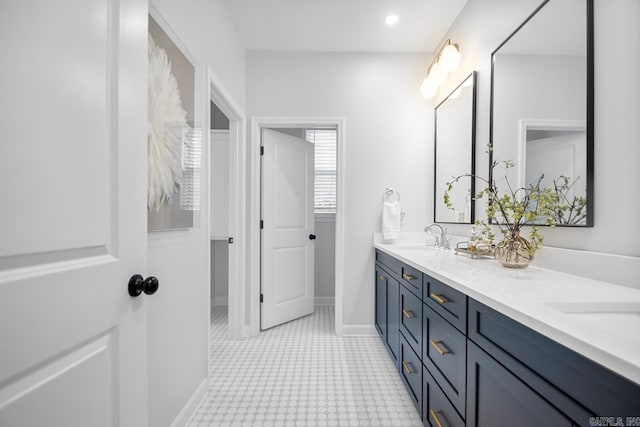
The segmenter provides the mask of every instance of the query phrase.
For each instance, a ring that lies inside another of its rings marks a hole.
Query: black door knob
[[[137,297],[143,292],[148,295],[152,295],[158,290],[159,286],[159,282],[157,278],[153,276],[150,276],[145,279],[139,274],[134,274],[130,279],[128,285],[128,291],[129,295],[133,297]]]
[[[316,239],[316,235],[312,234],[310,234],[309,237],[310,240],[314,240]]]

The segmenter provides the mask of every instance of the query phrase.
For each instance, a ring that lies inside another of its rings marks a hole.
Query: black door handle
[[[152,295],[158,290],[159,286],[159,282],[157,278],[153,276],[150,276],[145,279],[139,274],[134,274],[130,279],[128,285],[128,291],[129,295],[133,297],[137,297],[143,292],[148,295]]]
[[[310,240],[314,240],[316,239],[316,235],[312,234],[310,234],[309,237]]]

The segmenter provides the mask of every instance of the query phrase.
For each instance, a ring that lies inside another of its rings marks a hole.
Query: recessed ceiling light
[[[394,14],[389,14],[385,19],[386,24],[391,25],[393,25],[397,23],[399,18],[398,17],[398,16]]]

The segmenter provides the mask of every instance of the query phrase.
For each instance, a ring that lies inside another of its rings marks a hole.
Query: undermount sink
[[[435,252],[440,250],[440,249],[433,246],[429,246],[421,244],[403,244],[401,245],[391,245],[394,249],[399,250],[408,250],[427,251],[431,251]]]
[[[636,331],[640,329],[640,301],[630,301],[626,302],[621,301],[617,302],[593,302],[557,303],[547,303],[546,305],[565,314],[569,315],[574,318],[591,322],[604,323],[620,330]]]

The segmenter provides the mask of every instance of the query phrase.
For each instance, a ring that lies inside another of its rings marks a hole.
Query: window
[[[316,213],[336,213],[336,161],[337,131],[334,129],[306,129],[306,140],[314,144],[315,170],[314,207]]]

